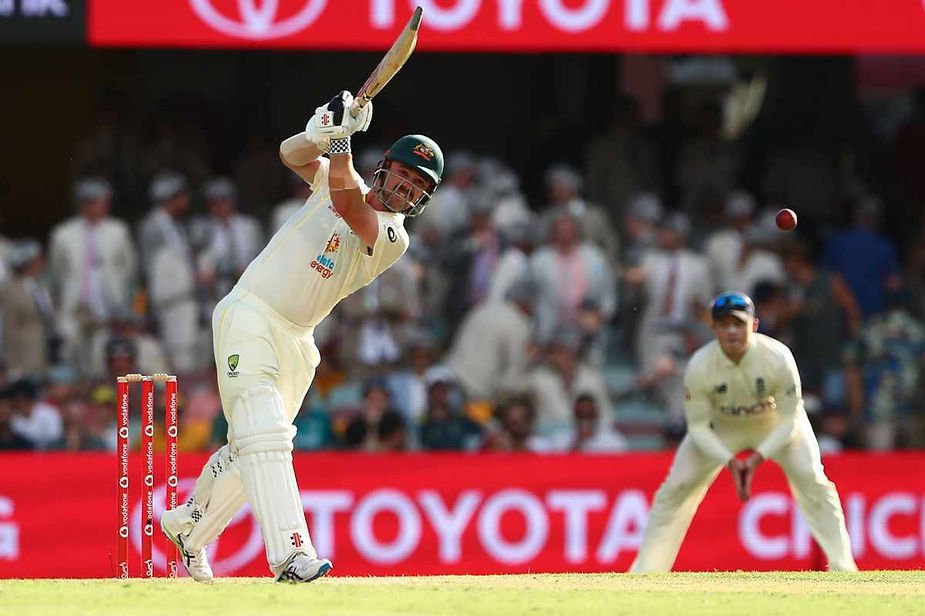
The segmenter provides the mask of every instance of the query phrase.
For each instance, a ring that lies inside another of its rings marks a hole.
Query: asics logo
[[[293,13],[282,13],[280,4],[287,6],[291,4],[285,0],[233,0],[229,1],[211,0],[189,0],[192,9],[200,19],[214,29],[229,36],[252,40],[268,40],[294,35],[313,24],[325,8],[328,0],[299,0],[304,3],[300,9]],[[228,6],[236,3],[237,11]]]

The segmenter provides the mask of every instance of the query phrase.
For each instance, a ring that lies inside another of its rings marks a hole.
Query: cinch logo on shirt
[[[335,261],[329,256],[337,251],[341,244],[341,240],[339,234],[335,232],[327,242],[323,253],[319,255],[311,262],[310,267],[321,275],[323,279],[328,279],[333,275],[335,266]]]
[[[733,407],[721,406],[719,409],[721,413],[734,416],[745,415],[754,415],[762,413],[768,410],[776,409],[775,397],[771,396],[751,406],[739,406]]]

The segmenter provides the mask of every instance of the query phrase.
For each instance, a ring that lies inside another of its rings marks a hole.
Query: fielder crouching
[[[738,495],[743,501],[748,500],[753,472],[767,457],[776,461],[784,471],[792,493],[814,536],[829,560],[829,570],[856,571],[840,501],[834,484],[825,476],[817,442],[804,409],[798,368],[788,347],[773,338],[756,333],[758,322],[752,300],[742,293],[725,293],[714,299],[711,312],[716,339],[700,348],[691,358],[685,376],[685,410],[688,432],[678,449],[667,478],[656,493],[640,550],[630,573],[668,572],[672,567],[684,537],[701,500],[724,465],[732,472]],[[745,461],[737,460],[734,452],[754,450]]]

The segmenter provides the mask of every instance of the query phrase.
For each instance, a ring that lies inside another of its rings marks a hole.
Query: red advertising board
[[[485,574],[489,573],[626,571],[636,553],[652,495],[671,462],[668,454],[610,456],[438,455],[378,456],[328,453],[296,455],[295,464],[310,531],[318,552],[334,560],[336,575]],[[0,454],[0,577],[108,577],[114,575],[117,522],[115,456],[103,454]],[[700,508],[679,556],[677,570],[747,570],[810,569],[821,565],[806,525],[795,508],[782,473],[770,463],[759,469],[753,498],[744,506],[736,499],[730,479],[722,473]],[[925,567],[925,479],[917,470],[925,466],[925,454],[877,455],[849,454],[828,459],[827,470],[840,489],[855,554],[862,569]],[[209,551],[217,575],[268,575],[259,529],[245,508]],[[131,575],[139,575],[140,459],[132,459],[131,528]],[[184,500],[205,457],[188,455],[181,459],[180,497]],[[154,548],[156,575],[164,575],[164,541],[157,535]],[[162,476],[157,476],[156,515],[160,514],[165,489]],[[54,568],[49,568],[48,554],[56,554]]]
[[[863,0],[778,0],[769,3],[744,0],[160,0],[156,2],[127,2],[123,0],[93,0],[89,5],[89,41],[97,46],[250,47],[359,50],[387,48],[416,5],[425,7],[424,25],[418,45],[424,51],[623,51],[821,53],[886,52],[922,53],[925,49],[925,2],[921,0],[892,0],[886,3]]]

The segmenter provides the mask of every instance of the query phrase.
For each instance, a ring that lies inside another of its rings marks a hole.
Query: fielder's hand
[[[749,495],[745,485],[745,463],[737,458],[733,457],[727,465],[727,467],[732,475],[737,496],[744,502],[748,501]]]
[[[355,119],[350,113],[354,98],[349,91],[344,90],[339,93],[326,104],[317,108],[315,113],[306,125],[306,138],[321,149],[326,150],[332,139],[341,139],[349,137],[355,132],[365,132],[370,125],[373,111],[372,102],[367,103]]]

